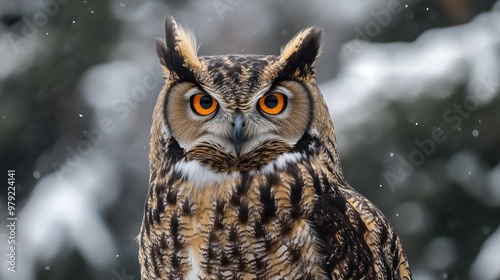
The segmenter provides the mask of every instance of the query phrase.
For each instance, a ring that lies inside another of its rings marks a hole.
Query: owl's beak
[[[242,145],[244,141],[244,130],[245,122],[243,114],[241,112],[237,111],[234,115],[233,122],[233,142],[237,156],[239,157],[241,152]]]

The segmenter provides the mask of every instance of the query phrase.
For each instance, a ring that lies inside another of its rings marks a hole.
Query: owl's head
[[[321,30],[312,26],[300,32],[287,44],[282,48],[280,55],[240,55],[198,56],[196,43],[193,35],[182,28],[170,17],[166,22],[166,41],[156,39],[156,51],[166,77],[166,83],[159,97],[153,118],[152,139],[152,150],[167,150],[168,161],[173,163],[182,160],[193,162],[219,172],[227,172],[259,169],[285,154],[292,155],[311,146],[312,137],[333,132],[327,108],[316,85],[314,73],[314,63],[320,52]]]

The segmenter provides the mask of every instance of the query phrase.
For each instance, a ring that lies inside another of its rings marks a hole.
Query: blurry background
[[[0,279],[94,279],[131,280],[140,278],[135,238],[139,232],[148,180],[148,143],[151,114],[162,80],[153,46],[153,37],[163,36],[165,16],[173,15],[179,23],[194,30],[200,45],[199,54],[250,53],[278,54],[279,48],[297,32],[311,24],[324,29],[324,49],[317,65],[317,77],[330,109],[335,126],[345,175],[352,185],[376,204],[387,216],[401,236],[416,279],[500,279],[500,0],[420,0],[284,1],[215,0],[211,1],[53,0],[2,1],[0,6],[0,179],[3,189],[7,189],[7,169],[16,169],[17,258],[16,273],[7,271],[7,191],[0,192]]]

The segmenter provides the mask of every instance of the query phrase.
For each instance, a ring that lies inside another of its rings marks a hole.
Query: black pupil
[[[264,103],[268,108],[275,108],[278,104],[278,98],[274,95],[270,95],[265,98]]]
[[[211,98],[208,96],[203,96],[202,98],[201,96],[200,102],[200,106],[204,109],[208,109],[212,107],[213,102],[212,98]]]

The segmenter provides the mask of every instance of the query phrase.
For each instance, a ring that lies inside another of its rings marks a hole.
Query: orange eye
[[[218,102],[206,94],[195,94],[190,98],[191,106],[192,110],[196,113],[203,116],[206,116],[216,111],[218,107]]]
[[[281,113],[286,107],[287,103],[286,96],[280,93],[275,93],[267,95],[259,99],[259,106],[262,111],[268,114],[275,115]]]

